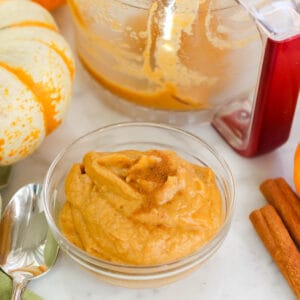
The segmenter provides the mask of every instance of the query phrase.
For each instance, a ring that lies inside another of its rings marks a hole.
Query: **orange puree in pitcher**
[[[61,230],[70,241],[90,254],[105,260],[119,263],[137,265],[152,265],[166,263],[186,256],[194,252],[213,237],[221,225],[223,219],[221,195],[216,182],[215,176],[211,169],[192,164],[178,156],[175,152],[166,150],[152,150],[144,151],[127,150],[119,152],[103,153],[90,152],[85,155],[82,163],[74,164],[67,177],[65,183],[66,202],[60,216]]]
[[[141,105],[160,109],[175,110],[189,110],[209,108],[211,104],[211,98],[215,96],[226,83],[227,77],[225,77],[227,49],[217,46],[218,42],[213,43],[214,36],[207,34],[215,31],[218,26],[216,18],[209,13],[209,0],[177,0],[168,8],[162,5],[168,2],[153,0],[147,10],[140,9],[137,14],[130,13],[124,24],[120,23],[118,18],[109,13],[114,4],[107,1],[98,1],[101,9],[91,17],[86,13],[82,13],[87,5],[80,9],[80,1],[70,0],[73,12],[85,40],[81,42],[79,54],[82,62],[88,71],[106,88],[120,97]],[[99,18],[98,22],[106,24],[111,32],[111,38],[103,34],[104,29],[97,31],[97,15]],[[226,38],[221,33],[217,38]],[[124,16],[126,12],[124,7]]]

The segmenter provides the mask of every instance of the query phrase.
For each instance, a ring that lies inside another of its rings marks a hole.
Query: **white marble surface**
[[[101,281],[93,275],[83,270],[61,252],[58,260],[52,271],[45,276],[30,283],[30,288],[47,300],[118,299],[159,299],[183,299],[187,300],[194,299],[231,299],[254,299],[258,300],[273,299],[294,299],[292,292],[255,233],[247,216],[252,210],[266,204],[258,189],[259,183],[267,177],[284,176],[292,185],[292,173],[293,153],[296,145],[300,140],[300,104],[297,111],[289,141],[284,146],[269,154],[253,159],[242,158],[232,151],[209,125],[195,125],[187,128],[207,141],[223,154],[230,166],[236,181],[236,208],[231,229],[223,245],[214,256],[197,271],[185,279],[172,285],[156,289],[133,290],[111,286]],[[10,184],[3,192],[5,203],[17,188],[29,182],[42,181],[49,165],[60,149],[81,135],[95,128],[112,123],[129,119],[113,111],[102,103],[95,89],[77,61],[77,70],[74,86],[73,100],[66,120],[58,130],[48,137],[35,154],[14,166]],[[72,25],[67,7],[62,7],[54,13],[60,27],[67,40],[73,45]]]

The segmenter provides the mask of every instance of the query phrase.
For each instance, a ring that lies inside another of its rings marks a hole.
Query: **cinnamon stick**
[[[260,209],[252,212],[249,217],[254,227],[276,264],[283,275],[294,292],[298,299],[300,299],[300,255],[295,245],[276,210],[270,205],[266,205]]]
[[[286,196],[286,198],[290,204],[293,208],[299,219],[300,219],[300,199],[294,191],[286,181],[282,178],[277,178],[275,179],[274,179],[280,189]]]
[[[266,199],[270,204],[274,206],[284,223],[298,247],[300,247],[300,201],[298,197],[291,188],[286,181],[282,178],[278,178],[274,179],[269,179],[265,181],[261,184],[260,189]]]

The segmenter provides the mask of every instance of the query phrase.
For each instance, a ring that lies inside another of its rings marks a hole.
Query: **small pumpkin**
[[[74,65],[72,55],[68,45],[60,34],[54,20],[49,12],[36,3],[30,1],[8,0],[1,0],[0,5],[0,165],[10,165],[27,156],[36,150],[46,136],[59,126],[66,112],[70,100]]]
[[[52,10],[56,8],[65,3],[65,0],[33,0],[36,2],[45,7],[46,9],[51,10]]]

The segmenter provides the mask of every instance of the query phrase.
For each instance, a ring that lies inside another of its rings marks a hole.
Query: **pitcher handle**
[[[262,154],[270,151],[278,147],[287,141],[291,129],[299,92],[300,80],[300,34],[296,36],[282,41],[275,41],[268,38],[266,42],[266,46],[259,84],[257,92],[256,102],[253,113],[252,122],[247,148],[238,150],[239,153],[245,156],[250,156]]]
[[[258,83],[256,89],[256,94],[251,111],[242,109],[239,109],[226,115],[218,112],[213,119],[212,124],[238,153],[244,156],[249,157],[265,153],[274,149],[286,142],[289,136],[295,110],[299,93],[300,81],[300,17],[296,9],[289,7],[290,10],[282,9],[281,13],[283,18],[287,18],[288,23],[292,28],[282,28],[278,26],[276,19],[273,18],[274,24],[267,22],[271,19],[264,19],[262,13],[256,11],[253,5],[247,9],[257,23],[264,41],[265,48]],[[273,13],[279,13],[271,7]],[[247,5],[252,2],[248,0]]]

